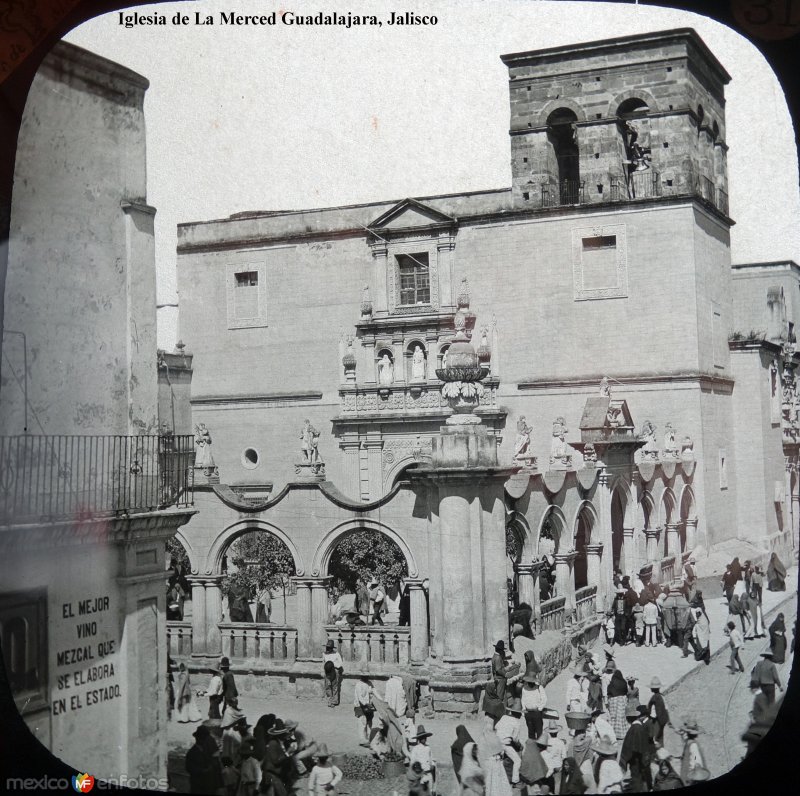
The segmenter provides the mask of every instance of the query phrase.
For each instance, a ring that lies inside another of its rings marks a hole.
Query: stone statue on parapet
[[[384,353],[380,359],[379,364],[379,383],[383,386],[388,386],[392,384],[394,380],[394,367],[391,359],[387,353]]]
[[[646,443],[642,449],[642,458],[649,460],[658,460],[659,456],[659,452],[656,439],[656,434],[657,428],[653,422],[649,420],[645,420],[643,424],[642,429],[638,436],[638,440],[642,440]]]
[[[530,446],[530,435],[533,428],[527,424],[525,416],[523,414],[517,422],[517,434],[514,446],[514,458],[518,459],[528,453]]]
[[[611,395],[608,377],[603,376],[600,383],[599,394],[604,397],[610,397]]]
[[[320,458],[318,448],[318,441],[321,433],[306,419],[302,428],[300,437],[301,441],[301,450],[304,462],[312,463],[312,464],[320,462]]]
[[[566,442],[566,435],[569,431],[566,425],[566,420],[562,417],[558,417],[553,425],[550,459],[550,466],[557,465],[561,467],[569,467],[571,463],[571,455],[568,451],[568,446]]]
[[[676,433],[671,423],[667,422],[665,426],[664,439],[664,453],[666,458],[678,458],[679,452],[676,441]]]

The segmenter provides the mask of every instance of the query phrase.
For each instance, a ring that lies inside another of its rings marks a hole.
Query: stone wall
[[[25,332],[27,343],[29,432],[55,434],[154,433],[157,419],[155,273],[153,243],[153,208],[146,205],[143,99],[148,83],[142,76],[70,44],[58,43],[45,59],[32,84],[21,123],[15,171],[5,301],[5,329]],[[24,423],[24,355],[21,337],[7,334],[2,351],[11,365],[2,367],[0,434],[22,434]]]

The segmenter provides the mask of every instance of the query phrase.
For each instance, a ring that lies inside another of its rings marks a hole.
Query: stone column
[[[312,612],[311,581],[307,579],[294,578],[297,588],[297,600],[296,604],[297,610],[296,620],[297,630],[297,660],[310,660],[312,656],[313,641],[312,636]]]
[[[188,580],[192,589],[192,656],[206,656],[207,625],[206,618],[206,600],[204,579],[195,577],[189,577]]]
[[[435,381],[437,378],[436,373],[438,352],[437,351],[437,338],[435,334],[429,334],[426,337],[426,352],[427,356],[426,365],[427,370],[426,377],[426,381]]]
[[[407,365],[402,338],[394,338],[392,345],[392,350],[394,358],[394,384],[403,385],[408,381],[406,371],[406,365]]]
[[[667,523],[666,526],[667,556],[675,556],[677,565],[679,563],[680,553],[680,548],[679,527],[678,523],[672,522],[674,523]]]
[[[586,545],[587,569],[587,581],[589,585],[597,584],[596,611],[600,613],[604,612],[607,600],[607,596],[604,589],[601,577],[603,543]]]
[[[648,560],[652,565],[652,571],[651,582],[656,583],[660,582],[661,570],[660,564],[661,558],[658,548],[658,544],[661,528],[645,529],[647,556]]]
[[[222,621],[222,598],[221,587],[222,575],[206,578],[205,583],[206,642],[206,653],[211,656],[222,655],[222,639],[218,624]]]
[[[686,519],[686,547],[688,551],[692,551],[696,547],[697,541],[697,535],[698,517]]]
[[[634,527],[623,527],[623,542],[624,550],[625,574],[630,574],[638,572],[638,563],[636,559],[636,552],[634,542]]]
[[[366,335],[362,341],[363,360],[364,358],[363,367],[360,372],[359,381],[371,385],[376,384],[378,376],[377,371],[375,344],[374,336],[366,337]]]
[[[341,491],[357,500],[360,499],[360,464],[359,453],[360,443],[356,434],[352,434],[346,433],[340,445],[344,455],[343,469],[344,481]]]
[[[383,312],[387,310],[387,280],[394,278],[394,274],[390,269],[390,265],[388,259],[388,249],[385,243],[380,242],[372,247],[372,252],[374,260],[374,266],[370,283],[370,291],[373,302],[373,307],[375,312]]]
[[[597,543],[603,544],[609,552],[613,549],[611,518],[612,495],[611,490],[612,475],[608,469],[604,468],[599,475],[596,496],[595,506],[599,520],[599,533],[595,538]],[[610,594],[612,587],[613,570],[612,561],[613,556],[609,555],[602,565],[599,574],[598,587],[603,589],[603,594]]]
[[[326,587],[329,577],[324,577],[310,580],[311,598],[311,622],[310,635],[312,648],[310,656],[310,660],[321,661],[327,637],[326,625],[329,617],[328,594]]]
[[[565,598],[565,615],[569,616],[575,611],[575,587],[573,573],[574,562],[577,557],[577,551],[571,551],[566,553],[556,553],[554,557],[556,564],[556,588],[557,596]]]
[[[421,579],[407,579],[406,584],[409,590],[410,608],[410,661],[414,664],[421,664],[427,659],[428,655],[429,640],[427,599]]]

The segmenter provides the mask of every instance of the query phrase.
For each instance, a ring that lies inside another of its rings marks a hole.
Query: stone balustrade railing
[[[591,585],[579,589],[575,591],[576,614],[577,621],[582,621],[586,619],[594,619],[596,616],[596,607],[597,585]]]
[[[541,616],[539,626],[539,631],[550,630],[560,630],[564,627],[565,621],[565,597],[555,597],[541,603],[540,608]]]
[[[669,556],[661,560],[661,583],[667,583],[673,579],[675,570],[675,556]]]
[[[376,626],[357,626],[352,628],[329,625],[326,629],[328,639],[333,640],[344,661],[387,664],[408,664],[410,655],[410,627]]]
[[[264,624],[222,622],[218,625],[222,638],[222,654],[232,659],[272,660],[293,662],[297,656],[297,629],[294,627]]]
[[[172,658],[179,657],[190,656],[192,652],[192,626],[191,621],[187,621],[167,620],[167,627],[168,653]]]

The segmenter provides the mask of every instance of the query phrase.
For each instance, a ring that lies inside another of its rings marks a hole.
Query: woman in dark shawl
[[[502,700],[498,694],[497,685],[495,681],[489,681],[486,685],[482,707],[485,715],[490,721],[492,730],[497,722],[505,713],[505,708]]]
[[[608,705],[608,711],[610,718],[610,722],[614,730],[618,740],[623,739],[628,731],[628,725],[626,717],[628,687],[622,672],[617,668],[613,673],[607,689]]]
[[[269,730],[275,723],[276,718],[275,714],[264,714],[258,720],[253,730],[254,744],[254,756],[258,761],[263,761],[266,751],[267,744],[270,739],[268,734]]]
[[[676,789],[682,789],[684,785],[673,765],[671,757],[660,760],[658,767],[658,772],[654,781],[653,786],[653,791],[660,791]]]
[[[451,746],[451,756],[453,764],[453,770],[459,782],[461,781],[460,773],[464,756],[464,747],[469,743],[475,743],[464,724],[456,726],[456,739]]]
[[[734,584],[742,579],[742,567],[737,555],[731,563],[731,571],[734,577]]]
[[[522,629],[519,634],[527,638],[534,639],[534,634],[531,625],[533,615],[533,611],[529,603],[521,602],[518,607],[511,612],[510,620],[513,628],[514,625],[519,625]]]
[[[786,632],[784,614],[780,612],[769,628],[770,648],[773,654],[772,660],[776,664],[781,664],[785,662],[786,644]]]
[[[785,587],[786,569],[778,557],[776,553],[772,552],[767,569],[767,588],[771,591],[785,591]]]
[[[537,675],[541,670],[541,666],[536,660],[533,650],[528,650],[524,652],[525,670],[523,675]]]
[[[588,677],[589,683],[587,703],[590,710],[603,710],[603,695],[602,682],[600,676],[591,673]]]
[[[587,786],[576,762],[573,757],[566,757],[562,764],[560,794],[573,795],[585,794]]]

